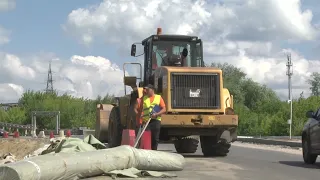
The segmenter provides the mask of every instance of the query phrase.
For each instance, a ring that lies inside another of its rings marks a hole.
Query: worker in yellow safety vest
[[[155,90],[153,85],[149,84],[149,85],[145,87],[146,91],[146,95],[144,96],[143,97],[143,103],[142,108],[139,109],[140,111],[143,115],[142,124],[145,124],[151,117],[151,119],[146,129],[151,131],[151,146],[152,150],[157,150],[159,139],[161,124],[161,115],[165,113],[166,111],[166,107],[163,99],[160,95],[156,94],[155,95]],[[157,108],[154,107],[158,107],[158,111]]]

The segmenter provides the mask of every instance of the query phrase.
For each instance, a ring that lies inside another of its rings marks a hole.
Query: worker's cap
[[[154,90],[155,89],[153,85],[149,84],[143,88],[146,89],[153,89]]]

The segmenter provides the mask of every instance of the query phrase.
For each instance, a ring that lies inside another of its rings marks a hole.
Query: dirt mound
[[[26,155],[30,154],[36,150],[44,146],[44,145],[49,143],[49,139],[44,139],[26,138],[0,138],[0,157],[6,154],[10,153],[15,156],[17,160],[19,160],[23,159]]]

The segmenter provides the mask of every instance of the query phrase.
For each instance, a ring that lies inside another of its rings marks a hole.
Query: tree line
[[[66,94],[59,96],[57,92],[50,93],[30,91],[26,91],[18,101],[19,106],[10,108],[6,111],[0,108],[0,122],[7,122],[17,124],[31,124],[31,111],[60,111],[60,128],[86,127],[95,128],[96,110],[97,104],[102,103],[112,103],[114,98],[113,96],[107,95],[103,97],[99,96],[94,100],[82,98],[76,98]],[[56,116],[37,116],[37,125],[39,129],[54,129],[56,121],[55,120]]]
[[[211,66],[223,69],[224,87],[228,88],[230,92],[234,97],[234,107],[235,111],[239,116],[239,135],[284,136],[289,134],[289,126],[287,122],[290,116],[290,108],[288,103],[280,99],[273,90],[262,84],[255,82],[251,79],[240,69],[230,64],[211,63]],[[0,121],[18,124],[31,124],[31,111],[60,111],[61,115],[61,128],[82,127],[80,126],[95,128],[96,110],[97,104],[102,103],[112,103],[114,96],[108,95],[94,99],[76,98],[66,94],[62,95],[55,93],[49,93],[30,91],[26,91],[19,100],[19,106],[11,108],[6,111],[0,108]],[[307,119],[305,115],[308,110],[315,110],[319,107],[320,97],[320,73],[313,73],[308,82],[310,84],[311,96],[307,98],[303,97],[303,92],[299,98],[293,100],[293,114],[292,131],[293,135],[301,135],[302,128]],[[37,123],[40,128],[54,129],[55,125],[54,117],[44,117],[38,116]]]

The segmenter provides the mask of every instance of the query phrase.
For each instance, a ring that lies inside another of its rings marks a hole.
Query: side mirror
[[[136,45],[134,44],[132,44],[131,49],[131,56],[135,57],[136,53]]]
[[[306,117],[309,118],[313,118],[314,116],[314,112],[311,110],[310,110],[306,112]]]

